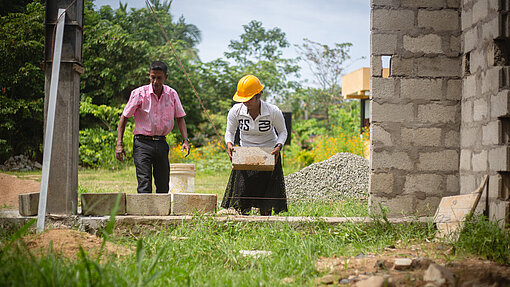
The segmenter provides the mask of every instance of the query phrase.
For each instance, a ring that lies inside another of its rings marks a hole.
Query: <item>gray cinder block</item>
[[[21,216],[34,216],[38,214],[39,195],[38,191],[37,193],[32,193],[20,194],[18,195],[19,205],[19,212]]]
[[[126,213],[129,215],[141,215],[164,216],[169,215],[171,210],[171,194],[126,194]]]
[[[274,150],[274,148],[268,147],[235,147],[235,150],[232,155],[232,163],[233,169],[238,170],[248,170],[271,171],[274,169],[275,161],[275,156],[270,153]]]
[[[178,215],[188,214],[203,213],[210,213],[214,214],[216,212],[217,200],[217,194],[207,194],[185,193],[177,193],[173,195],[173,206],[172,210],[173,214]]]
[[[119,193],[85,193],[81,194],[82,214],[85,215],[106,216],[110,215],[115,206],[117,198],[119,195]],[[126,213],[126,193],[120,193],[120,202],[117,211],[116,215],[122,215]]]

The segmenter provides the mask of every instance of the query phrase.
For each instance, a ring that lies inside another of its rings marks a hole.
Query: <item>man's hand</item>
[[[190,153],[190,145],[188,141],[184,141],[182,145],[181,151],[182,151],[186,150],[186,154],[185,157],[187,157]]]
[[[124,157],[127,157],[123,146],[122,143],[118,143],[116,147],[116,156],[117,160],[122,161],[124,160]]]
[[[274,149],[271,153],[272,155],[276,155],[275,160],[277,161],[282,147],[281,144],[277,144],[274,148]]]
[[[232,143],[228,142],[227,145],[227,152],[229,156],[230,160],[231,162],[232,160],[232,154],[235,150],[235,148],[234,148]]]

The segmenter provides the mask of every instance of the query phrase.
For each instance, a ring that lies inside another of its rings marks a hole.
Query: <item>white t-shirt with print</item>
[[[240,131],[240,142],[241,146],[252,147],[274,147],[277,143],[284,144],[287,137],[287,132],[283,115],[280,109],[276,106],[261,100],[261,108],[260,113],[255,120],[249,115],[247,107],[242,103],[235,104],[229,111],[227,118],[227,126],[225,134],[225,140],[227,144],[229,142],[234,143],[234,139],[237,128],[239,127]]]

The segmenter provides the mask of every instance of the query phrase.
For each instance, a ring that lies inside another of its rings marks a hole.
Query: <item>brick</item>
[[[397,50],[397,36],[398,35],[394,34],[393,34],[371,33],[371,53],[374,54],[395,54]]]
[[[372,98],[375,99],[379,99],[398,98],[398,94],[396,94],[395,89],[395,79],[393,78],[372,78],[372,88],[371,86],[372,92]]]
[[[461,99],[462,85],[462,81],[460,80],[448,80],[447,82],[447,86],[446,99],[451,100],[459,101]]]
[[[505,117],[509,117],[510,115],[510,90],[504,90],[495,95],[491,96],[490,101],[491,101],[490,106],[490,110],[491,118]]]
[[[459,131],[449,131],[445,133],[444,146],[447,147],[453,147],[458,148],[460,145],[460,135]]]
[[[462,36],[464,40],[464,53],[470,52],[471,51],[477,46],[479,38],[478,37],[476,28],[473,28],[466,31],[462,34]]]
[[[161,216],[165,216],[170,214],[171,208],[171,194],[143,194],[126,194],[126,213],[129,215],[138,215]]]
[[[445,150],[437,152],[432,152],[420,153],[417,166],[419,170],[428,171],[457,171],[459,167],[459,153],[455,150]]]
[[[460,170],[464,170],[468,171],[472,169],[471,166],[472,151],[467,149],[462,149],[460,152]]]
[[[479,171],[487,171],[488,164],[487,161],[488,154],[486,150],[478,152],[473,152],[472,157],[472,170],[476,172]]]
[[[447,7],[452,8],[459,8],[460,6],[460,0],[447,0]]]
[[[473,21],[472,20],[472,11],[471,9],[467,9],[467,10],[462,11],[461,16],[461,27],[462,31],[464,31],[472,26]]]
[[[478,1],[474,2],[473,9],[472,8],[473,17],[473,23],[476,23],[486,18],[488,14],[488,1],[484,1]]]
[[[490,175],[488,183],[488,188],[489,200],[491,201],[496,199],[500,199],[505,200],[502,198],[500,198],[501,192],[502,183],[502,179],[501,174],[497,173],[495,174]]]
[[[510,202],[508,201],[494,200],[494,201],[489,203],[489,219],[494,222],[498,222],[499,226],[502,228],[508,224],[510,223]]]
[[[232,155],[232,168],[236,170],[251,170],[266,171],[270,171],[274,170],[275,162],[275,156],[270,153],[275,149],[271,147],[236,147]]]
[[[482,144],[485,145],[495,145],[500,144],[501,140],[500,136],[502,131],[501,130],[501,125],[500,121],[496,120],[490,122],[482,127]]]
[[[461,175],[460,178],[460,194],[463,194],[472,193],[477,187],[475,183],[475,177],[472,175]]]
[[[431,28],[437,31],[455,31],[459,29],[459,14],[456,10],[452,9],[444,9],[442,10],[433,11],[425,10],[419,10],[417,18],[418,20],[418,27],[423,28]]]
[[[480,141],[481,143],[481,129],[476,127],[472,128],[462,127],[461,132],[461,139],[460,143],[462,148],[468,148],[476,146]]]
[[[444,4],[443,5],[444,0],[402,0],[401,5],[403,7],[422,8],[442,8]]]
[[[509,155],[510,157],[509,149],[510,147],[505,145],[506,146],[500,146],[493,148],[489,150],[489,166],[491,171],[505,172],[510,171],[510,164]]]
[[[114,208],[118,197],[120,196],[120,200],[116,215],[122,215],[126,213],[126,193],[82,193],[81,196],[82,214],[86,216],[109,216]]]
[[[478,99],[474,101],[473,106],[473,120],[476,121],[481,121],[486,119],[487,118],[488,110],[488,105],[486,100],[482,99]]]
[[[382,63],[381,56],[377,56],[371,55],[370,60],[371,58],[371,65],[370,63],[371,69],[371,77],[380,77],[382,76]],[[372,79],[373,82],[373,78]]]
[[[438,207],[441,200],[441,197],[435,196],[427,196],[426,200],[417,200],[416,203],[416,216],[432,216],[435,214],[437,207]]]
[[[463,123],[465,124],[473,122],[473,101],[467,100],[469,101],[464,101],[461,105],[461,118]]]
[[[389,152],[385,151],[383,152],[371,152],[371,169],[375,171],[375,172],[390,169],[409,170],[413,170],[413,162],[410,158],[408,154],[404,152]]]
[[[441,128],[403,128],[401,131],[401,140],[403,146],[441,146]]]
[[[485,72],[481,74],[481,93],[483,94],[490,93],[494,94],[498,93],[499,88],[500,76],[500,72],[502,70],[498,67],[490,67],[490,68],[485,71]]]
[[[372,25],[371,30],[376,30],[399,31],[408,31],[414,28],[414,12],[411,10],[400,10],[378,9],[372,9],[372,20],[371,18]]]
[[[401,98],[419,99],[426,100],[440,100],[442,97],[442,79],[421,79],[401,79],[401,87],[400,92]]]
[[[483,50],[473,50],[470,55],[470,72],[473,74],[483,70],[486,70],[488,66],[487,63],[487,57]]]
[[[458,57],[454,58],[442,57],[436,57],[432,58],[420,58],[416,59],[416,64],[417,76],[430,77],[459,77],[461,72],[461,59]]]
[[[389,173],[371,173],[370,175],[369,184],[370,182],[369,189],[369,193],[372,194],[382,195],[387,194],[392,194],[393,192],[394,182],[394,178],[393,174]]]
[[[18,197],[19,214],[22,216],[34,216],[38,214],[39,196],[39,192],[34,192],[36,193],[31,193],[19,194]]]
[[[415,199],[414,195],[407,195],[399,196],[392,198],[382,197],[371,195],[369,204],[371,212],[376,214],[380,213],[379,203],[384,207],[388,209],[387,216],[391,217],[398,216],[413,214],[415,211]]]
[[[499,37],[501,32],[500,30],[499,21],[498,17],[494,17],[494,18],[486,23],[482,24],[482,42],[491,41],[494,39]]]
[[[392,140],[391,138],[391,134],[385,130],[380,125],[374,124],[372,125],[371,126],[371,139],[373,143],[373,144],[378,145],[389,146],[393,146]]]
[[[451,36],[450,39],[450,45],[449,47],[452,52],[459,53],[459,55],[462,51],[461,50],[461,37],[459,36]]]
[[[469,75],[471,76],[467,76],[463,82],[463,86],[462,93],[463,99],[466,99],[477,96],[479,94],[479,90],[476,88],[480,86],[477,83],[477,79],[475,75]]]
[[[408,122],[414,120],[413,104],[407,104],[403,105],[401,104],[390,104],[386,103],[384,104],[380,104],[376,102],[372,102],[372,122]]]
[[[455,123],[458,121],[460,114],[460,110],[458,106],[447,106],[439,104],[428,104],[424,105],[418,105],[418,119],[420,122],[439,123]]]
[[[394,0],[371,0],[371,6],[384,6],[393,7],[397,7]]]
[[[428,198],[429,195],[437,195],[441,194],[441,187],[443,179],[442,175],[430,174],[419,174],[417,175],[407,175],[405,179],[404,188],[403,190],[404,194],[414,194],[417,192],[424,192]]]
[[[172,213],[176,215],[184,215],[186,214],[191,215],[199,213],[208,213],[212,214],[216,213],[217,201],[217,194],[209,194],[187,193],[177,193],[173,195],[173,204]]]
[[[457,175],[448,175],[447,178],[446,191],[448,195],[458,195],[460,191],[459,180],[459,176]]]
[[[415,37],[404,35],[403,40],[403,45],[405,50],[415,53],[421,52],[427,54],[432,54],[443,53],[442,46],[442,41],[440,36],[435,34],[426,35]]]
[[[398,57],[391,57],[390,71],[391,69],[390,74],[393,76],[409,76],[413,75],[413,67],[414,63],[413,59],[410,59]]]

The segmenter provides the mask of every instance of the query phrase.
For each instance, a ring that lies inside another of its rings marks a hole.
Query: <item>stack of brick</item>
[[[371,178],[370,183],[371,205],[376,206],[380,203],[390,209],[390,215],[399,215],[403,212],[408,214],[429,215],[434,213],[442,197],[459,194],[459,158],[460,104],[462,83],[461,78],[461,39],[459,1],[453,0],[372,0],[371,29],[371,70],[372,74],[371,123]],[[390,75],[386,78],[382,77],[382,59],[385,55],[390,57]]]

